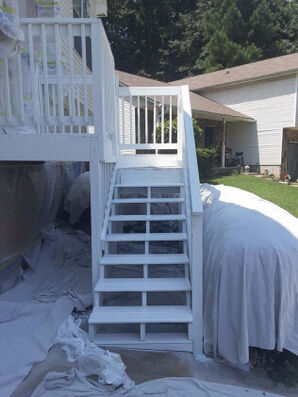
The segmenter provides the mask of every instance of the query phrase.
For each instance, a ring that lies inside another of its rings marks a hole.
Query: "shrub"
[[[196,147],[204,145],[203,144],[203,130],[199,125],[197,120],[193,118],[193,125],[195,141]],[[172,120],[172,142],[175,143],[177,142],[177,118],[176,118]],[[164,123],[164,142],[167,143],[169,142],[169,136],[170,124],[168,119]],[[159,143],[161,142],[161,123],[159,123],[156,130],[156,142]]]
[[[283,352],[279,352],[276,350],[270,351],[257,348],[250,347],[250,360],[253,367],[264,368],[270,378],[276,382],[283,383],[288,386],[292,387],[298,385],[298,357],[289,351],[285,350]]]
[[[169,120],[166,120],[164,123],[164,141],[165,143],[169,143],[169,137],[170,125]],[[172,122],[172,143],[176,143],[177,141],[177,119],[173,119]],[[161,143],[161,128],[162,124],[160,122],[157,126],[156,131],[156,141],[157,143]]]
[[[206,148],[203,147],[204,138],[203,129],[199,125],[199,121],[193,118],[193,125],[198,165],[201,177],[206,179],[213,176],[213,170],[217,165],[219,161],[220,155],[216,147]],[[172,142],[175,143],[177,139],[177,119],[172,120]],[[168,120],[164,122],[164,142],[167,143],[169,142],[169,122]],[[159,123],[157,127],[156,134],[156,140],[159,144],[161,141],[161,123]]]
[[[209,177],[211,177],[213,173],[213,169],[216,167],[218,160],[219,154],[217,150],[218,149],[214,147],[208,148],[203,148],[197,147],[196,152],[197,156],[197,160],[200,173],[200,176],[204,178]]]

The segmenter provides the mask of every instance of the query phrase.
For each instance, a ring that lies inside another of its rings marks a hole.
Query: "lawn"
[[[207,180],[209,181],[207,182],[216,185],[221,184],[236,187],[253,193],[261,197],[278,205],[294,215],[294,216],[298,217],[298,188],[275,182],[262,178],[258,178],[254,176],[242,175],[232,175],[228,176],[222,176]]]

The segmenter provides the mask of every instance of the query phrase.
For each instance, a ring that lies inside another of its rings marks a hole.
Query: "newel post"
[[[191,249],[191,270],[192,292],[193,329],[193,353],[195,356],[203,353],[203,213],[192,213],[192,231],[191,235],[192,240]]]
[[[94,129],[95,139],[90,139],[90,197],[91,219],[91,234],[92,256],[92,275],[93,305],[94,303],[94,288],[99,278],[99,262],[102,256],[101,235],[101,231],[103,220],[102,210],[103,206],[103,173],[104,151],[105,127],[104,106],[105,84],[104,80],[103,63],[102,24],[100,20],[91,24],[92,67],[92,82],[93,104]]]
[[[104,99],[105,95],[105,85],[103,65],[104,50],[103,49],[103,30],[102,23],[100,20],[91,24],[91,35],[92,57],[92,80],[93,102],[94,131],[96,138],[96,151],[98,151],[99,160],[104,162],[104,151],[105,129]]]

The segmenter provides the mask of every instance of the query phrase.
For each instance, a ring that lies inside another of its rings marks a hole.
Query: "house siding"
[[[128,100],[124,100],[122,104],[122,99],[119,99],[119,116],[120,136],[120,144],[130,144],[130,143],[134,144],[136,139],[135,134],[136,133],[135,128],[136,121],[135,120],[135,110],[136,108],[134,103],[132,103],[132,111],[131,113],[132,119],[130,124],[130,104]],[[123,124],[124,126],[124,135],[123,132]],[[123,109],[124,111],[124,118],[123,115]]]
[[[67,17],[72,18],[73,16],[73,0],[60,0],[59,2],[59,6],[61,11],[61,15],[64,17]],[[95,18],[96,16],[96,6],[95,1],[89,0],[90,10],[90,16],[91,18]]]
[[[229,88],[205,91],[203,95],[212,100],[220,103],[255,119],[255,123],[240,122],[228,123],[228,128],[227,147],[232,148],[233,152],[244,152],[244,160],[246,164],[255,165],[257,164],[265,166],[269,165],[278,166],[281,164],[281,156],[282,136],[283,128],[293,126],[296,109],[296,76],[294,75],[289,77],[266,80],[234,86]]]
[[[69,18],[73,18],[73,0],[60,0],[59,5],[61,16]],[[83,64],[82,59],[75,49],[73,53],[73,57],[74,73],[77,74],[82,74],[83,68]],[[93,113],[93,100],[92,89],[89,85],[87,90],[88,100],[88,107],[90,112]],[[89,0],[90,8],[90,18],[96,17],[95,10],[95,1]],[[61,40],[63,54],[68,54],[68,42],[66,38]],[[80,86],[79,93],[80,102],[83,103],[83,87]],[[87,72],[89,75],[90,71],[87,66]],[[69,55],[66,55],[67,60]]]

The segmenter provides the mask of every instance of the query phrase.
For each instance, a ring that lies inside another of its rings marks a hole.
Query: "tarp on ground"
[[[91,280],[90,237],[82,232],[78,231],[53,229],[53,227],[43,232],[44,241],[42,245],[36,245],[26,253],[26,259],[30,266],[24,273],[23,278],[15,287],[8,290],[0,296],[0,395],[9,397],[29,372],[33,364],[42,361],[47,355],[49,348],[54,344],[58,328],[68,317],[75,307],[78,310],[83,310],[91,305]]]
[[[206,353],[223,358],[236,366],[249,363],[249,346],[281,351],[286,349],[298,355],[298,219],[278,206],[251,193],[232,187],[203,184],[201,190],[204,212],[204,348]]]
[[[74,368],[66,372],[52,372],[47,374],[42,382],[33,393],[32,397],[92,397],[143,397],[147,396],[156,397],[247,397],[283,397],[269,392],[231,385],[214,383],[202,381],[198,379],[181,377],[177,378],[166,378],[151,380],[136,386],[126,391],[122,389],[118,390],[114,390],[105,385],[93,381],[89,378],[83,376],[81,372]]]

